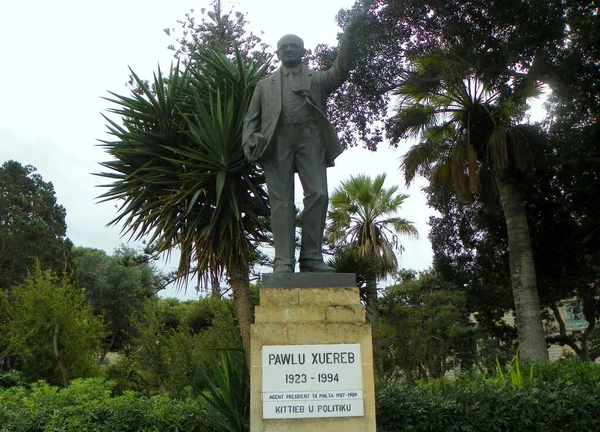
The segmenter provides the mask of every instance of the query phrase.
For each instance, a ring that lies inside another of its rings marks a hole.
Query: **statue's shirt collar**
[[[302,70],[302,64],[292,67],[288,67],[284,66],[281,67],[282,72],[285,76],[289,76],[290,74],[295,75],[299,74]]]

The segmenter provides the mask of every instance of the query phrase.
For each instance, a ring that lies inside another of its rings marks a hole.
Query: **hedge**
[[[467,375],[453,381],[444,380],[427,382],[414,387],[381,383],[377,391],[377,432],[440,432],[498,432],[545,432],[560,431],[595,432],[600,431],[600,367],[591,363],[566,362],[562,364],[535,365],[533,371],[525,377],[522,385],[516,387],[507,376],[487,378]]]
[[[210,432],[200,416],[201,408],[195,399],[176,400],[164,395],[154,396],[149,398],[141,397],[133,392],[127,392],[120,396],[111,397],[114,382],[98,378],[74,380],[67,388],[60,389],[43,382],[34,383],[30,388],[14,387],[0,390],[0,431],[54,432],[75,431],[79,432],[98,431],[114,432],[121,431]]]
[[[590,364],[574,364],[536,365],[535,373],[528,374],[521,384],[514,386],[508,376],[483,377],[476,375],[464,375],[453,381],[439,380],[422,383],[414,387],[388,382],[380,382],[377,388],[377,432],[496,432],[538,432],[568,431],[587,432],[600,431],[600,367]],[[17,386],[0,389],[0,431],[44,431],[48,432],[79,431],[164,431],[209,432],[213,430],[203,421],[201,404],[195,399],[174,399],[164,394],[147,398],[133,392],[127,392],[119,396],[112,396],[114,383],[100,378],[74,380],[69,387],[62,389],[41,382],[28,386]]]

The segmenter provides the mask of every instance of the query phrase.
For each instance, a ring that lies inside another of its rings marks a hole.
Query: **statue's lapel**
[[[277,104],[279,104],[275,106],[280,106],[281,102],[281,68],[279,68],[271,75],[270,88],[270,99]]]
[[[304,89],[309,90],[310,90],[312,82],[312,71],[305,65],[303,65],[302,72],[302,84]]]

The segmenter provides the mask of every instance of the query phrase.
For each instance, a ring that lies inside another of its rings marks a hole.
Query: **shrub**
[[[114,383],[101,378],[73,380],[68,387],[61,389],[41,381],[28,388],[16,387],[0,390],[0,431],[46,432],[75,431],[81,432],[92,431],[174,431],[207,432],[212,431],[201,418],[202,408],[195,399],[175,400],[166,395],[161,395],[149,398],[142,397],[132,392],[125,392],[122,396],[110,397]]]
[[[506,432],[517,431],[522,432],[535,431],[546,432],[571,430],[581,432],[594,432],[600,430],[600,369],[598,365],[571,360],[552,364],[521,364],[523,384],[519,386],[515,385],[508,374],[488,377],[470,374],[453,381],[443,379],[424,382],[414,387],[403,386],[392,382],[380,382],[377,393],[377,412],[378,432],[397,432],[404,431],[419,432],[432,431]]]
[[[6,319],[0,326],[0,338],[6,345],[6,352],[15,357],[16,366],[22,370],[24,379],[31,383],[42,378],[54,384],[67,384],[71,378],[97,376],[100,372],[97,365],[97,357],[101,349],[101,342],[106,334],[102,319],[94,315],[82,292],[74,287],[67,279],[61,278],[49,271],[42,271],[38,265],[32,270],[32,274],[20,285],[13,288],[7,301],[3,301],[3,308],[0,312],[5,314]]]
[[[414,386],[406,386],[390,381],[379,381],[377,388],[377,432],[556,432],[563,431],[594,432],[600,430],[600,366],[570,360],[556,364],[535,364],[533,379],[520,386],[514,386],[505,373],[504,378],[471,375],[452,381],[444,379],[427,381]],[[196,432],[233,431],[238,432],[247,428],[247,383],[243,382],[238,372],[244,371],[243,356],[232,356],[223,359],[210,393],[203,398],[175,399],[167,395],[143,397],[133,391],[125,391],[122,395],[112,396],[116,383],[101,378],[73,380],[69,386],[61,389],[41,381],[28,387],[18,386],[0,389],[0,431],[22,432],[97,431],[185,431]],[[522,370],[529,370],[525,364]]]
[[[174,397],[197,396],[206,389],[206,375],[212,376],[211,364],[219,361],[221,350],[241,349],[241,341],[236,337],[239,332],[236,328],[230,302],[211,298],[207,298],[185,304],[169,300],[147,301],[143,313],[133,319],[135,334],[132,339],[133,345],[129,355],[130,363],[123,361],[119,371],[111,368],[109,377],[135,377],[146,390],[147,395],[161,393],[168,393]]]

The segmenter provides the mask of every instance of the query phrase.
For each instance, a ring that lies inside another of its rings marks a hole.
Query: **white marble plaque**
[[[360,344],[325,344],[323,345],[300,345],[262,346],[262,385],[263,419],[269,419],[364,416],[363,399],[362,370],[360,351]]]

